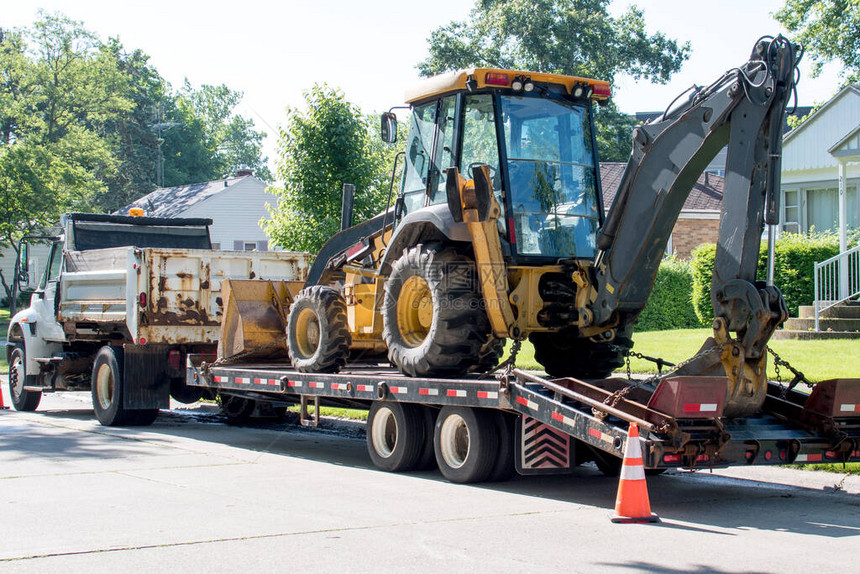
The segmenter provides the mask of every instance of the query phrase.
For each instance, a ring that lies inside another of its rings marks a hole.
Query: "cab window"
[[[49,261],[39,285],[39,289],[45,289],[49,282],[57,280],[60,274],[60,270],[63,256],[61,243],[54,243],[49,256]]]
[[[445,170],[454,165],[453,147],[454,143],[455,107],[455,97],[451,96],[440,100],[437,123],[436,152],[432,180],[436,182],[431,189],[430,204],[443,203],[447,201],[446,188],[446,177]]]
[[[426,105],[414,107],[412,111],[409,137],[406,147],[406,162],[403,186],[405,213],[410,213],[422,207],[425,202],[427,186],[431,165],[431,153],[433,142],[434,132],[436,101]]]

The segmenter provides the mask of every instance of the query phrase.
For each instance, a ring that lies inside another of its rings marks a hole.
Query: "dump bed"
[[[225,279],[272,279],[303,281],[307,275],[309,254],[294,252],[237,252],[196,249],[115,247],[66,252],[58,306],[58,320],[64,324],[66,333],[75,338],[86,338],[89,333],[127,330],[128,335],[135,343],[215,343],[218,339],[222,311],[221,282]]]

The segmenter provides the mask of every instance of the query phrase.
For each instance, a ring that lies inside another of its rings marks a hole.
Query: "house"
[[[265,204],[277,204],[277,196],[267,192],[267,185],[248,171],[239,171],[235,177],[202,183],[158,189],[116,212],[118,214],[128,214],[130,208],[141,208],[147,216],[157,217],[212,218],[210,232],[213,248],[224,250],[265,251],[269,249],[268,239],[259,224],[260,220],[269,217]]]
[[[781,199],[782,230],[795,233],[806,233],[813,230],[839,232],[843,251],[846,230],[860,228],[860,203],[857,198],[860,185],[860,100],[860,85],[849,85],[818,109],[803,123],[784,137],[783,144]]]
[[[715,243],[718,237],[720,212],[725,182],[722,176],[706,172],[700,176],[686,200],[670,237],[667,247],[667,252],[676,254],[680,258],[690,258],[692,250],[704,243]],[[601,187],[603,191],[604,211],[608,210],[617,191],[626,163],[618,162],[600,162]]]

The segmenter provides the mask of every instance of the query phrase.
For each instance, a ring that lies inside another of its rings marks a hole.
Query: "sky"
[[[304,90],[323,82],[343,90],[347,98],[367,112],[380,112],[402,103],[404,91],[419,78],[415,65],[427,56],[427,38],[432,30],[453,20],[465,19],[474,3],[469,0],[436,0],[424,3],[395,0],[246,0],[242,1],[150,0],[143,2],[118,2],[114,0],[0,0],[0,27],[26,27],[34,21],[40,8],[50,13],[59,12],[80,22],[103,39],[118,36],[127,50],[140,49],[150,56],[150,63],[177,89],[188,79],[193,86],[223,83],[245,95],[237,111],[254,120],[258,129],[269,133],[263,150],[272,164],[277,152],[277,129],[285,121],[287,107],[302,107]],[[746,62],[756,40],[763,35],[784,32],[770,14],[780,8],[784,0],[708,0],[699,2],[666,0],[613,0],[609,10],[616,16],[634,3],[643,9],[648,32],[662,31],[669,37],[691,43],[691,57],[666,86],[619,76],[614,101],[626,113],[662,110],[679,94],[694,84],[708,85],[725,71]],[[801,66],[802,77],[797,89],[800,106],[824,102],[839,89],[838,67],[829,64],[820,78],[811,79],[808,56]]]

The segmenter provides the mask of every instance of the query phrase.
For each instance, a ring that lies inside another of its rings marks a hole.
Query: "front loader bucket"
[[[285,332],[287,314],[293,295],[302,287],[302,282],[274,280],[246,280],[226,279],[222,281],[223,314],[221,322],[218,355],[219,360],[245,358],[266,359],[287,359]]]

